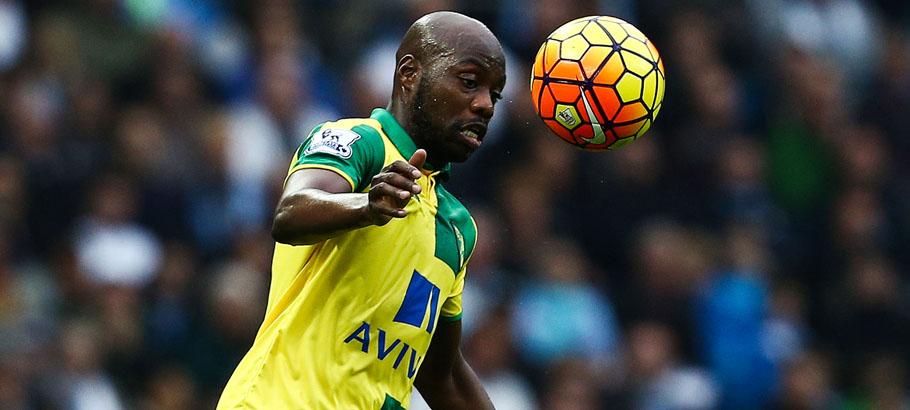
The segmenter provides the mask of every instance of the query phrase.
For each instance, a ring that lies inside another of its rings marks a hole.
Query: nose
[[[478,91],[471,103],[471,111],[488,120],[493,116],[494,108],[493,100],[489,92],[483,91]]]

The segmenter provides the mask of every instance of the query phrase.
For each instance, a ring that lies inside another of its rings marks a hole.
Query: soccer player
[[[491,402],[460,351],[462,300],[466,264],[476,244],[477,229],[467,209],[442,186],[450,174],[450,162],[464,162],[480,145],[505,83],[505,58],[498,40],[481,22],[457,13],[440,11],[420,18],[408,29],[397,52],[393,94],[387,109],[375,109],[369,118],[344,119],[319,125],[296,152],[275,214],[272,232],[276,240],[269,299],[265,318],[251,348],[230,379],[218,405],[218,410],[259,409],[405,409],[413,385],[434,409],[493,409]]]

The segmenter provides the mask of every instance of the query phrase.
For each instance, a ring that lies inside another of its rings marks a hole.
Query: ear
[[[415,90],[419,83],[422,68],[418,60],[411,54],[405,54],[398,62],[396,72],[396,77],[402,88],[403,94],[410,94]]]

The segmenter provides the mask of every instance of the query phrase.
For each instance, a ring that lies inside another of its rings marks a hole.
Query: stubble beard
[[[427,91],[429,88],[429,82],[424,76],[420,80],[418,88],[416,92],[414,101],[411,107],[411,117],[415,131],[413,137],[427,145],[431,142],[434,136],[438,136],[442,132],[441,128],[434,125],[427,110]]]

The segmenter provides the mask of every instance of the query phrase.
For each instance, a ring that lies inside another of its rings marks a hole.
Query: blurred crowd
[[[270,218],[293,152],[314,125],[337,118],[368,115],[371,108],[388,104],[397,43],[414,18],[441,8],[461,11],[487,23],[507,50],[509,83],[483,147],[468,163],[456,166],[447,188],[468,204],[481,230],[464,293],[464,352],[500,410],[703,409],[910,410],[910,7],[907,2],[844,0],[489,0],[376,0],[0,0],[0,410],[213,409],[224,383],[251,343],[265,310],[271,257]],[[531,60],[548,33],[571,18],[595,14],[617,15],[641,27],[663,54],[667,79],[666,101],[651,132],[616,153],[586,153],[559,141],[535,115],[527,92]],[[426,408],[415,394],[411,410]]]

